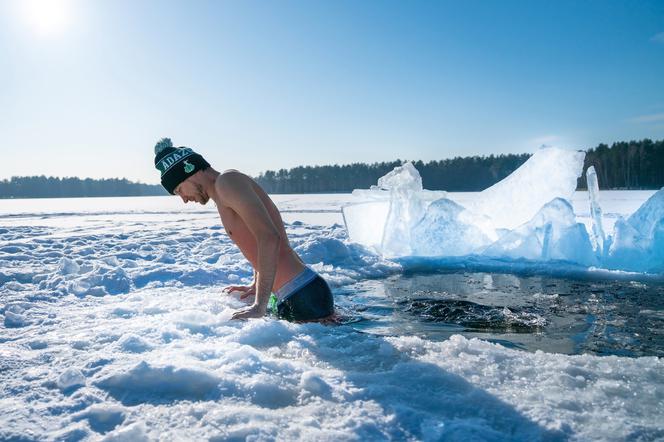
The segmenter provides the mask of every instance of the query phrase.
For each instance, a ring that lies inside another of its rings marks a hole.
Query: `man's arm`
[[[257,249],[257,261],[255,270],[258,277],[256,281],[256,294],[254,303],[249,309],[235,313],[232,318],[262,317],[265,313],[276,274],[278,255],[281,239],[279,231],[272,221],[266,208],[259,196],[255,192],[249,179],[243,175],[236,172],[230,172],[219,176],[215,184],[220,195],[223,195],[224,204],[237,213],[256,239]]]

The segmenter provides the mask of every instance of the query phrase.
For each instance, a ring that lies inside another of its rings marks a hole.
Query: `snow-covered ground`
[[[233,310],[244,305],[236,298],[219,294],[223,285],[249,281],[251,269],[222,230],[214,206],[183,205],[176,197],[0,200],[0,440],[276,440],[570,440],[652,440],[664,438],[664,362],[654,357],[633,358],[564,355],[513,350],[479,340],[455,336],[441,343],[410,336],[377,336],[361,333],[350,326],[295,324],[269,318],[240,322],[228,320]],[[339,209],[353,198],[343,195],[283,195],[274,197],[283,214],[290,240],[297,252],[336,288],[370,278],[381,278],[402,272],[402,264],[387,260],[349,242]],[[618,215],[629,215],[655,192],[601,192],[606,230],[610,230]],[[587,193],[577,192],[571,202],[580,221],[591,225]],[[450,198],[463,204],[472,201],[474,194],[449,194]]]

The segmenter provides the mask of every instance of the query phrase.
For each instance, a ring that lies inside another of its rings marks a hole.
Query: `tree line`
[[[41,198],[74,197],[97,197],[166,195],[167,193],[161,185],[154,185],[132,182],[126,179],[93,179],[89,178],[83,179],[74,177],[68,178],[48,177],[43,176],[14,177],[0,181],[0,198]]]
[[[591,165],[596,168],[600,189],[658,189],[664,186],[664,140],[656,141],[644,139],[639,141],[617,142],[611,145],[601,144],[587,151],[584,170]],[[322,193],[349,192],[356,188],[365,189],[376,184],[379,178],[403,163],[400,159],[391,162],[357,163],[343,165],[303,166],[275,171],[268,170],[256,177],[257,182],[269,193]],[[415,161],[414,165],[421,174],[424,188],[434,190],[461,191],[480,191],[503,179],[524,163],[529,158],[530,154],[503,154],[499,155],[460,157],[430,162]],[[61,197],[135,196],[167,195],[162,186],[137,183],[124,179],[89,179],[35,176],[31,177],[13,177],[9,180],[0,180],[0,198]],[[578,188],[586,189],[585,175],[578,180]]]
[[[286,170],[268,171],[261,173],[255,180],[269,193],[302,193],[349,192],[357,188],[368,188],[376,183],[379,178],[403,163],[400,159],[392,162],[356,163],[343,165],[301,166]],[[529,158],[529,154],[506,154],[508,155],[463,157],[428,162],[414,161],[414,165],[421,175],[424,189],[442,189],[452,191],[479,191],[506,177]]]
[[[664,185],[664,140],[655,141],[644,139],[639,141],[619,142],[613,143],[610,147],[606,144],[600,144],[596,147],[588,150],[585,159],[584,172],[590,165],[594,166],[597,173],[599,186],[604,189],[661,189]],[[579,188],[586,189],[585,175],[579,181]]]
[[[658,189],[664,186],[664,140],[654,141],[644,139],[639,141],[621,142],[614,143],[610,146],[602,144],[588,150],[585,160],[584,171],[591,165],[595,165],[601,189]],[[258,183],[269,193],[302,193],[349,192],[357,188],[367,188],[376,184],[378,179],[403,162],[399,160],[390,162],[358,163],[344,165],[300,166],[291,169],[269,170],[260,174],[257,178]],[[503,179],[524,163],[531,156],[528,154],[503,154],[499,155],[460,157],[428,162],[417,161],[413,163],[421,175],[424,188],[432,190],[463,191],[480,191]],[[578,189],[586,189],[585,174],[579,179]]]

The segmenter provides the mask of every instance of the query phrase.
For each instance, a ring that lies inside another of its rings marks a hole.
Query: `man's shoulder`
[[[253,180],[250,177],[243,173],[234,169],[230,169],[219,174],[214,183],[221,195],[226,196],[226,199],[231,199],[232,201],[234,195],[254,190],[251,184]]]
[[[230,185],[236,184],[245,180],[247,176],[241,172],[235,169],[228,169],[218,175],[216,179],[215,184],[218,186],[224,187]]]
[[[228,175],[239,174],[244,175],[243,173],[236,169],[226,169],[225,171],[220,174],[221,175]]]

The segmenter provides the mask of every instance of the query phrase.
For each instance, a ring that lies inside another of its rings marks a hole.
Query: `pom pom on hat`
[[[162,138],[156,143],[154,148],[155,154],[155,155],[159,155],[164,149],[173,147],[173,144],[170,138]]]

